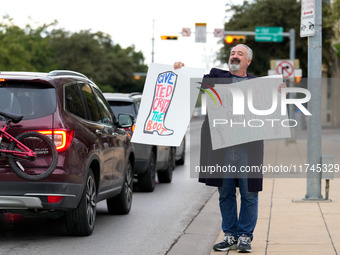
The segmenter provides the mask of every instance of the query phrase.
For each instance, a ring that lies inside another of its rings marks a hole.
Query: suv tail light
[[[55,145],[58,152],[60,152],[64,151],[69,147],[72,142],[73,136],[73,130],[55,130],[53,131],[54,141]],[[39,130],[36,132],[46,135],[52,139],[52,130]]]
[[[49,196],[47,197],[48,203],[59,203],[63,198],[63,196]]]

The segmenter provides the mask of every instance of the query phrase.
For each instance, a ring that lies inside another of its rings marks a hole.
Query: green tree
[[[50,51],[49,44],[49,39],[46,37],[48,32],[46,31],[54,24],[44,25],[34,30],[29,24],[23,29],[15,25],[10,17],[4,17],[3,21],[0,25],[0,66],[1,70],[5,70],[12,71],[10,70],[23,71],[48,71],[48,69],[53,63],[53,52]]]
[[[232,31],[255,31],[255,27],[259,26],[270,27],[283,27],[286,33],[293,27],[296,32],[296,42],[295,40],[296,49],[295,54],[297,59],[300,59],[300,68],[302,68],[305,77],[307,74],[307,38],[300,38],[300,25],[301,5],[299,1],[293,0],[256,0],[251,2],[245,1],[243,5],[228,5],[227,13],[232,13],[231,19],[225,23],[225,30]],[[290,42],[288,37],[284,37],[283,42],[278,43],[270,42],[255,42],[254,37],[247,36],[246,40],[246,44],[250,46],[254,51],[254,55],[252,63],[248,71],[260,76],[265,75],[270,68],[270,59],[288,59]],[[329,22],[327,20],[330,9],[330,5],[323,2],[323,63],[329,67],[333,61],[331,61],[333,54],[331,44],[331,40],[333,32]],[[223,63],[227,63],[231,46],[225,44],[217,58]]]
[[[336,52],[337,59],[338,58],[340,58],[340,0],[333,0],[331,5],[332,7],[332,11],[329,20],[330,25],[333,26],[335,34],[335,38],[334,39],[335,43],[334,45]]]
[[[144,63],[144,55],[140,52],[136,52],[133,45],[124,49],[118,44],[114,44],[110,36],[102,32],[92,32],[88,30],[81,31],[77,33],[72,33],[63,29],[56,29],[57,21],[47,25],[43,25],[35,29],[28,25],[24,28],[17,27],[9,17],[4,17],[0,25],[0,70],[29,71],[37,71],[46,72],[58,69],[71,70],[83,73],[100,86],[103,91],[130,92],[143,90],[144,80],[134,80],[134,72],[146,72],[147,67]]]
[[[144,58],[141,52],[135,52],[134,46],[124,49],[118,44],[114,44],[110,36],[101,32],[92,33],[90,30],[81,31],[78,33],[72,33],[61,30],[54,30],[51,34],[51,46],[56,55],[56,61],[59,67],[63,69],[69,69],[83,73],[100,85],[104,91],[124,91],[128,92],[135,91],[141,91],[143,88],[143,84],[138,84],[138,81],[135,81],[133,73],[140,70],[145,70]]]

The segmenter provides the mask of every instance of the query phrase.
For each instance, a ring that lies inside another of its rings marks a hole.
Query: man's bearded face
[[[229,67],[231,71],[238,71],[240,68],[240,61],[241,63],[240,59],[236,58],[232,58],[230,61]]]

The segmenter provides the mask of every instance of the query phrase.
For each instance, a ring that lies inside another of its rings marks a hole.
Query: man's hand
[[[278,92],[281,93],[281,89],[283,88],[287,88],[287,85],[285,83],[281,83],[278,88]]]
[[[176,62],[174,63],[174,67],[175,71],[177,69],[179,69],[184,66],[184,63],[180,62]]]

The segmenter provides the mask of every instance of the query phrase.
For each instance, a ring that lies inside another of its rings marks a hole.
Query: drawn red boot
[[[177,74],[169,71],[158,75],[150,112],[145,122],[143,132],[152,134],[152,133],[157,131],[158,135],[165,136],[172,135],[174,132],[174,130],[169,129],[165,126],[164,122],[173,96],[177,79]]]

